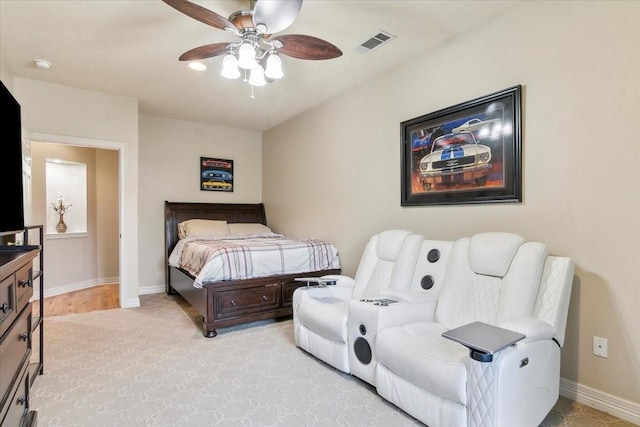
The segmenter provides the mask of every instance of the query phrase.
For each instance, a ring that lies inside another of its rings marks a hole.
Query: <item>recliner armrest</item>
[[[327,280],[331,279],[336,280],[336,284],[334,286],[342,287],[346,287],[353,288],[355,285],[355,280],[352,278],[347,276],[341,275],[325,275],[320,277],[320,279]]]
[[[323,300],[327,302],[329,301],[338,302],[338,300],[348,303],[352,298],[352,289],[348,287],[332,286],[312,286],[308,287],[302,287],[297,289],[294,293],[298,292],[300,293],[299,300],[303,301],[307,298],[314,298]]]
[[[526,337],[522,342],[530,342],[542,340],[549,340],[553,339],[556,332],[555,328],[551,325],[537,318],[531,317],[524,318],[518,318],[503,322],[497,326],[524,334]]]
[[[358,324],[367,319],[367,322],[372,332],[379,332],[386,328],[405,325],[418,322],[433,322],[433,317],[435,310],[436,300],[410,303],[404,302],[389,303],[388,305],[375,305],[375,299],[371,300],[363,299],[359,300],[355,299],[350,302],[349,309],[349,320],[350,324]]]
[[[437,297],[433,295],[424,292],[420,292],[410,289],[387,289],[382,291],[381,292],[381,296],[385,298],[389,298],[403,302],[412,303],[437,303]]]

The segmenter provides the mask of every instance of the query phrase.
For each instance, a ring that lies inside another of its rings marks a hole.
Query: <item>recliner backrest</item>
[[[405,230],[387,230],[372,236],[366,246],[354,279],[355,283],[352,298],[363,298],[380,296],[380,291],[384,289],[400,289],[409,287],[415,270],[417,259],[424,236]]]
[[[549,256],[545,263],[540,288],[534,309],[534,316],[539,319],[551,325],[555,328],[554,338],[562,348],[564,342],[570,297],[575,267],[572,259],[568,257]]]
[[[475,321],[479,321],[496,325],[506,320],[521,317],[532,316],[547,254],[547,248],[539,242],[526,242],[521,236],[510,233],[491,232],[478,234],[457,240],[453,245],[446,272],[447,284],[441,291],[435,313],[435,320],[450,329]]]

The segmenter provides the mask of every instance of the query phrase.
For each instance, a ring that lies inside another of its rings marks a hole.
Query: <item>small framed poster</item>
[[[233,192],[233,160],[221,159],[205,157],[200,157],[200,190],[205,191],[216,191]]]

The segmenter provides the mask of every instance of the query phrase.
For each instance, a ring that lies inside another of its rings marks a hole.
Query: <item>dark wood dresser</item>
[[[30,411],[29,396],[31,383],[30,378],[31,373],[29,367],[32,350],[32,305],[30,301],[33,294],[33,261],[40,253],[40,248],[31,246],[0,247],[0,427],[34,426],[37,421],[37,412]]]

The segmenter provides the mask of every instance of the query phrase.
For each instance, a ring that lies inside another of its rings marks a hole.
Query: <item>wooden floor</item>
[[[56,316],[74,313],[80,313],[119,308],[119,283],[101,285],[86,289],[67,293],[50,297],[44,298],[44,317]],[[36,305],[34,303],[34,310]]]

